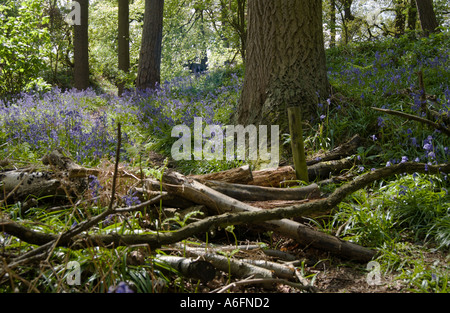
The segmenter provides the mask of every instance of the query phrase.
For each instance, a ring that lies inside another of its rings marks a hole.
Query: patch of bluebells
[[[389,47],[384,48],[380,45],[372,57],[364,58],[364,54],[359,52],[353,52],[348,56],[342,58],[338,58],[338,62],[332,64],[328,73],[331,80],[335,80],[341,88],[347,88],[353,92],[362,99],[372,102],[375,100],[383,100],[384,97],[401,93],[405,90],[410,90],[414,99],[415,109],[420,108],[420,96],[417,72],[424,69],[424,75],[434,75],[435,72],[447,73],[450,65],[450,47],[448,44],[430,45],[423,43],[412,50],[409,39],[407,43],[385,43]],[[439,93],[445,90],[446,95],[447,109],[449,106],[449,98],[448,84],[444,83],[440,88]],[[442,39],[444,43],[448,38]],[[441,103],[444,107],[446,103]]]
[[[192,75],[181,77],[177,77],[170,81],[166,81],[154,89],[138,90],[132,90],[124,93],[120,101],[136,112],[136,116],[141,126],[150,133],[157,136],[163,136],[171,131],[175,125],[183,124],[188,126],[192,126],[194,121],[194,117],[202,117],[204,122],[208,124],[220,124],[220,116],[217,116],[217,111],[227,107],[231,108],[236,105],[239,98],[239,94],[242,86],[242,78],[235,73],[231,73],[231,79],[229,79],[227,84],[218,84],[215,80],[213,74],[205,73],[207,74]]]
[[[425,115],[422,111],[423,105],[432,106],[433,110],[450,117],[450,84],[447,78],[450,68],[450,48],[448,36],[440,39],[439,45],[433,42],[428,44],[421,41],[397,40],[393,42],[377,43],[370,53],[365,47],[350,49],[343,54],[330,59],[328,74],[331,82],[335,82],[342,89],[346,90],[346,95],[361,99],[364,106],[375,106],[378,102],[380,107],[398,110],[421,116]],[[406,158],[410,161],[434,164],[442,162],[448,162],[449,152],[447,140],[436,131],[429,136],[424,134],[420,129],[409,129],[404,132],[395,129],[398,118],[391,118],[387,115],[379,114],[376,118],[375,124],[369,124],[368,130],[376,125],[379,131],[365,134],[372,141],[382,147],[388,139],[391,144],[401,147],[402,151],[390,150],[394,155],[404,154],[401,158],[397,157],[387,156],[386,166],[405,162]],[[423,95],[419,85],[417,71],[423,71],[428,94],[437,94],[437,99],[422,103]],[[392,95],[393,106],[385,101]],[[319,104],[319,112],[323,112],[325,107]],[[395,138],[390,136],[396,134]]]
[[[135,197],[135,193],[131,195],[129,195],[123,196],[122,199],[124,201],[126,206],[129,207],[140,204],[141,203],[140,199],[136,196]]]
[[[34,93],[23,93],[18,95],[11,100],[0,103],[0,130],[0,140],[8,144],[2,146],[1,154],[7,155],[12,153],[13,147],[25,144],[38,155],[42,155],[56,148],[61,148],[69,152],[78,163],[94,163],[104,156],[114,156],[117,140],[113,123],[109,120],[106,112],[92,109],[92,104],[105,100],[102,95],[98,95],[90,89],[84,91],[72,90],[62,91],[55,87],[50,91],[42,94]]]

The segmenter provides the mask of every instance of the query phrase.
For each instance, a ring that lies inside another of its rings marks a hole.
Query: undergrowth
[[[175,138],[170,135],[172,127],[180,123],[191,127],[194,116],[201,116],[207,124],[225,125],[238,102],[243,78],[243,67],[216,70],[196,76],[186,76],[163,83],[157,91],[129,92],[120,98],[95,92],[54,89],[46,93],[20,94],[0,103],[0,160],[10,160],[3,168],[39,163],[42,156],[57,147],[84,166],[110,167],[116,143],[115,130],[117,122],[122,122],[124,134],[122,163],[128,168],[151,176],[165,169],[151,164],[149,151],[156,151],[168,158]],[[329,78],[334,91],[328,99],[318,104],[316,121],[307,121],[304,132],[306,149],[310,156],[321,150],[330,150],[357,133],[365,140],[357,152],[358,166],[353,169],[356,174],[408,160],[433,164],[448,162],[449,140],[445,135],[418,123],[379,113],[371,107],[386,108],[417,114],[421,103],[417,72],[422,70],[428,99],[425,105],[447,116],[450,108],[450,39],[447,31],[414,41],[407,37],[335,48],[327,51]],[[379,251],[377,259],[386,274],[393,274],[408,290],[422,292],[449,292],[448,250],[450,246],[450,202],[448,177],[444,174],[439,176],[423,175],[403,175],[378,182],[349,196],[322,224],[322,230]],[[130,291],[129,286],[137,292],[194,291],[198,283],[185,279],[173,269],[148,259],[145,265],[135,266],[131,258],[162,251],[146,251],[141,246],[113,249],[93,248],[75,251],[65,248],[56,248],[51,258],[37,266],[25,266],[0,284],[0,291],[85,292]],[[78,204],[67,209],[55,203],[45,208],[35,206],[24,213],[21,203],[2,207],[0,214],[42,232],[59,233],[106,209],[111,177],[91,178],[88,189]],[[178,227],[186,221],[178,217],[163,216],[159,210],[120,216],[110,216],[95,230],[101,233],[116,232],[120,234],[153,232],[164,227]],[[203,173],[223,170],[245,164],[239,161],[213,161],[185,161],[175,164],[182,173]],[[0,252],[4,256],[24,253],[33,247],[7,234],[0,234]],[[125,182],[118,188],[119,204],[126,206],[140,203]],[[72,272],[68,261],[77,261],[82,270],[81,285],[66,285]],[[289,148],[289,134],[282,134],[283,147]],[[337,186],[327,186],[328,193]]]

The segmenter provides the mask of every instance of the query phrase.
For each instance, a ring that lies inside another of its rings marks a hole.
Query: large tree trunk
[[[83,90],[89,87],[89,64],[88,41],[88,14],[89,0],[77,0],[80,5],[80,25],[74,25],[74,86],[76,89]]]
[[[426,36],[427,36],[431,33],[436,32],[437,30],[438,25],[435,13],[433,8],[433,4],[432,0],[416,0],[416,3],[419,14],[419,18],[421,23],[422,30],[423,30]]]
[[[118,69],[126,73],[128,72],[130,64],[129,43],[129,0],[119,0],[118,13]],[[118,92],[119,96],[122,95],[124,87],[124,82],[119,80],[118,85]]]
[[[141,47],[140,53],[138,73],[136,84],[138,89],[155,88],[160,82],[161,52],[162,36],[164,0],[146,0],[145,5],[144,22]]]
[[[248,27],[246,71],[242,95],[240,101],[237,114],[237,123],[246,125],[253,124],[280,125],[280,131],[288,131],[287,114],[287,108],[293,106],[301,106],[304,118],[309,120],[314,113],[318,100],[318,96],[325,99],[329,95],[322,27],[322,1],[297,0],[293,1],[273,0],[249,0],[248,7]]]

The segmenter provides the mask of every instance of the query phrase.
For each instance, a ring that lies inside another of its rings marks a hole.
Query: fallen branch
[[[252,185],[234,184],[217,181],[205,181],[203,184],[223,194],[238,200],[247,201],[285,200],[296,200],[318,198],[320,195],[320,191],[317,184],[311,184],[305,187],[295,188],[284,188],[264,187]]]
[[[351,139],[328,152],[322,155],[317,155],[311,160],[307,160],[307,165],[310,166],[314,164],[326,161],[339,160],[353,155],[357,152],[357,148],[361,145],[362,141],[361,137],[358,135],[354,135]]]
[[[157,255],[154,260],[156,267],[158,262],[166,264],[180,272],[184,277],[200,280],[203,282],[207,282],[212,280],[216,276],[216,271],[213,265],[209,262],[202,260],[175,256]]]
[[[59,240],[58,245],[69,246],[73,249],[81,249],[98,245],[115,247],[123,245],[140,244],[146,244],[153,250],[162,246],[175,243],[200,233],[204,233],[215,227],[224,227],[229,225],[252,224],[273,220],[298,216],[307,216],[312,213],[328,212],[350,194],[378,180],[387,178],[394,175],[420,173],[431,174],[450,173],[450,164],[428,165],[421,163],[405,162],[371,171],[356,178],[351,182],[345,184],[336,190],[327,198],[288,207],[252,212],[228,213],[210,217],[187,225],[175,231],[144,234],[121,235],[117,234],[95,235],[83,234],[69,240]],[[55,239],[56,235],[33,231],[10,220],[0,219],[0,227],[2,231],[9,233],[31,244],[42,244]],[[365,254],[364,262],[374,257],[374,251],[367,249],[369,253]],[[308,239],[314,242],[314,237]],[[15,229],[15,234],[10,233]],[[337,238],[336,241],[343,242]],[[31,236],[28,232],[32,232]]]
[[[210,253],[199,254],[196,250],[192,251],[186,249],[187,253],[192,255],[201,256],[204,260],[209,262],[216,268],[226,273],[228,273],[232,276],[241,277],[250,277],[248,276],[258,277],[273,278],[273,273],[271,270],[263,268],[259,266],[253,265],[243,261],[236,259],[232,258],[231,255],[227,256]]]
[[[245,184],[251,182],[253,179],[252,171],[249,165],[246,165],[241,167],[223,171],[206,174],[198,175],[189,175],[189,177],[201,182],[212,180],[226,182],[230,183]]]
[[[347,241],[343,241],[338,238],[313,229],[294,221],[284,218],[278,218],[271,220],[265,220],[262,225],[266,228],[273,230],[281,234],[294,239],[303,245],[327,251],[346,258],[364,262],[370,260],[376,253],[371,250]],[[248,212],[257,215],[261,210],[220,193],[194,180],[190,180],[178,173],[174,172],[170,172],[164,175],[163,180],[166,189],[171,193],[176,194],[189,200],[206,205],[211,209],[219,213],[230,212]]]
[[[373,107],[372,108],[372,109],[385,113],[402,117],[410,120],[414,120],[424,124],[426,124],[440,131],[448,136],[450,136],[450,130],[449,128],[425,118],[410,114],[399,111],[392,110],[388,109],[384,109]]]
[[[314,287],[309,285],[305,286],[303,284],[297,283],[292,282],[285,279],[275,278],[256,278],[252,279],[246,279],[239,281],[234,282],[227,285],[212,293],[222,293],[234,287],[253,284],[269,284],[274,283],[287,285],[303,291],[311,292],[315,292],[318,290]]]

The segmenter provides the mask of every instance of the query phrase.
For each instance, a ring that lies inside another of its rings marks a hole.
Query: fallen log
[[[204,250],[194,249],[183,245],[182,247],[185,252],[189,255],[198,256],[202,257],[204,260],[209,262],[216,268],[226,273],[229,273],[234,276],[241,277],[247,277],[252,276],[258,278],[264,277],[267,278],[271,278],[274,276],[274,272],[268,269],[232,258],[229,256],[219,255],[215,253],[211,253]]]
[[[247,184],[252,185],[256,185],[266,187],[285,187],[298,185],[298,182],[294,168],[291,166],[283,166],[275,169],[268,169],[253,171],[253,180]],[[326,179],[335,174],[340,174],[345,170],[347,170],[354,166],[354,161],[350,158],[345,158],[343,159],[318,162],[308,166],[308,173],[309,181],[313,181],[317,179]]]
[[[322,162],[327,161],[337,160],[345,158],[355,154],[357,152],[357,148],[362,144],[362,138],[358,135],[354,135],[351,139],[335,148],[328,152],[323,154],[314,156],[314,158],[310,160],[307,160],[307,165],[310,166],[314,164]]]
[[[183,276],[205,282],[211,281],[216,276],[216,270],[213,265],[209,262],[202,260],[175,256],[165,255],[157,255],[153,260],[155,266],[158,266],[158,263],[162,263],[166,264],[180,272]]]
[[[0,187],[2,191],[0,194],[0,199],[12,197],[15,201],[23,199],[31,195],[38,197],[44,196],[49,194],[54,195],[61,194],[61,190],[59,190],[61,186],[59,178],[58,180],[53,173],[44,171],[36,172],[32,169],[23,169],[21,170],[13,170],[0,173]]]
[[[277,220],[271,220],[263,222],[263,226],[295,240],[305,246],[309,246],[321,250],[327,251],[333,254],[349,259],[366,262],[374,257],[375,253],[373,250],[362,247],[353,243],[341,240],[338,238],[315,230],[297,222],[284,218]],[[176,172],[167,172],[163,177],[163,181],[168,192],[173,193],[190,200],[207,206],[218,213],[239,212],[253,212],[257,213],[260,209],[256,208],[218,192],[194,180],[188,178]]]
[[[320,191],[317,184],[311,184],[307,186],[298,188],[282,188],[264,187],[252,185],[234,184],[217,181],[205,181],[204,184],[209,187],[219,192],[238,200],[247,201],[285,200],[296,200],[318,198],[320,195]]]
[[[317,163],[308,167],[308,173],[310,181],[318,179],[325,179],[330,178],[331,175],[342,174],[343,171],[351,169],[354,165],[354,161],[350,158],[343,158],[345,159],[334,160]]]
[[[189,175],[189,177],[197,180],[201,182],[212,180],[225,182],[232,183],[245,184],[251,182],[253,179],[252,171],[249,165],[246,165],[241,167],[223,171],[206,174],[198,175]]]
[[[298,185],[298,182],[296,178],[296,174],[294,168],[290,166],[282,166],[282,167],[253,171],[253,180],[247,184],[251,185],[256,185],[264,187],[274,187],[287,186]]]

